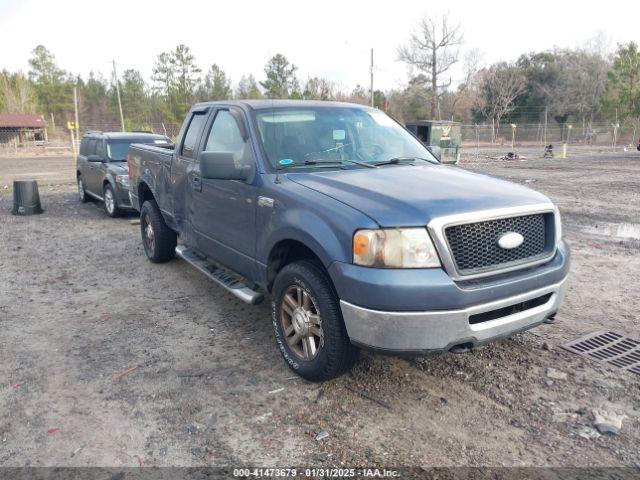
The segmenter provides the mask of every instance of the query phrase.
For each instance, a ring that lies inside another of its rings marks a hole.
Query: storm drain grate
[[[603,330],[589,334],[576,340],[567,343],[561,346],[565,349],[572,352],[592,359],[601,363],[608,364],[634,373],[640,375],[640,342],[632,339],[620,332]]]

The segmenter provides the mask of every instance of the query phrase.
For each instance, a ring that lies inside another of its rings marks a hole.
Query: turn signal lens
[[[431,268],[440,267],[441,263],[429,234],[425,228],[402,228],[400,229],[363,230],[356,232],[353,239],[353,258],[354,264],[371,267],[384,268]]]
[[[357,232],[354,237],[354,255],[361,257],[366,256],[369,248],[369,237],[363,232]]]

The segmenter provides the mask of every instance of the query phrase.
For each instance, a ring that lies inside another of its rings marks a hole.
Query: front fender
[[[313,252],[327,269],[335,261],[351,263],[353,233],[360,228],[376,228],[377,224],[370,218],[354,208],[316,191],[290,181],[285,178],[280,185],[267,182],[265,188],[259,192],[260,196],[273,199],[273,205],[269,207],[259,206],[256,221],[256,252],[257,266],[260,270],[257,277],[266,281],[269,257],[275,246],[285,240],[292,240],[301,243]]]
[[[113,188],[114,192],[116,191],[117,187],[115,180],[115,178],[112,172],[108,172],[105,176],[102,181],[102,185],[103,189],[104,187],[107,183]]]
[[[350,242],[345,245],[344,238],[340,238],[336,231],[320,215],[301,209],[291,209],[283,212],[279,215],[277,221],[272,230],[264,240],[264,247],[259,249],[263,254],[259,261],[266,265],[270,253],[277,244],[284,240],[292,240],[300,242],[313,251],[327,268],[334,260],[345,261],[350,255]]]

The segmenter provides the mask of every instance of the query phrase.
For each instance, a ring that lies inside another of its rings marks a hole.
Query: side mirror
[[[87,161],[92,162],[103,162],[104,160],[101,156],[93,154],[87,156]]]
[[[429,145],[431,146],[427,146],[427,148],[438,161],[441,161],[442,153],[441,147],[433,145]]]
[[[233,152],[210,152],[204,151],[199,156],[201,174],[203,179],[238,180],[246,181],[251,177],[253,165],[239,165],[234,161]]]

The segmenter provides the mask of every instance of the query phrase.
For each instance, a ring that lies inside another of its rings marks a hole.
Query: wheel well
[[[294,240],[282,240],[274,246],[269,255],[267,267],[267,287],[270,292],[279,271],[288,264],[302,260],[311,260],[317,263],[324,271],[324,265],[320,259],[311,249],[301,242]]]
[[[138,187],[138,198],[140,206],[142,206],[146,200],[153,200],[154,198],[153,194],[150,189],[146,183],[141,183]]]

